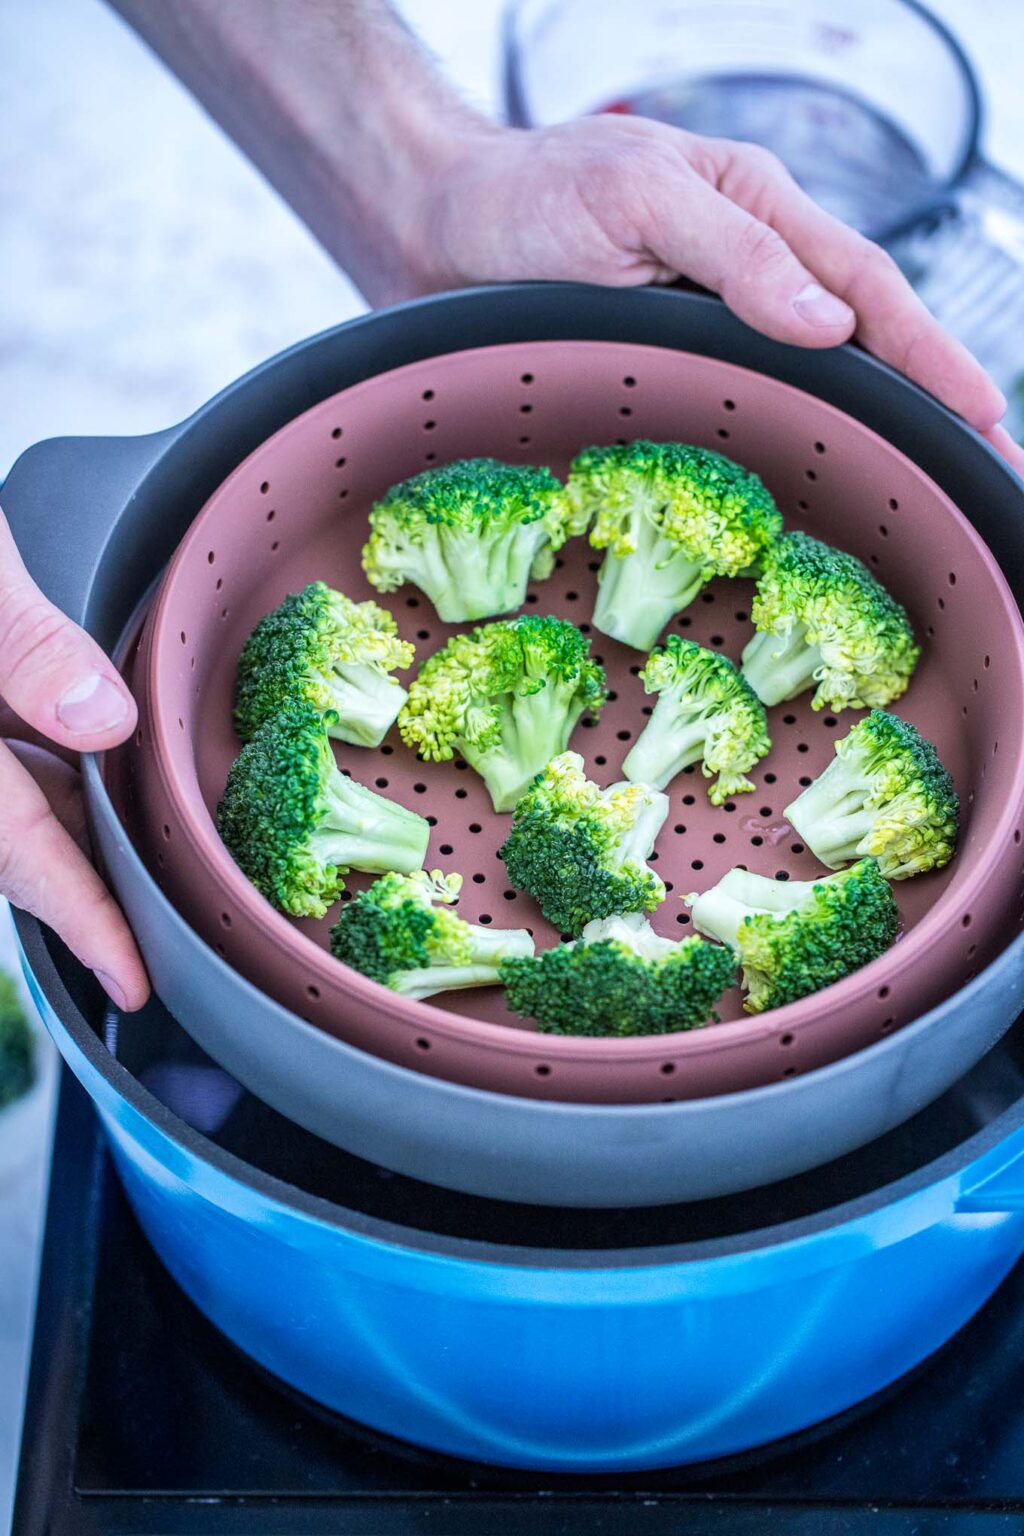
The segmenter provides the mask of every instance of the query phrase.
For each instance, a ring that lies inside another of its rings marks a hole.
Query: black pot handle
[[[81,438],[55,438],[28,448],[15,463],[0,491],[0,501],[25,564],[40,587],[53,602],[79,624],[85,621],[87,600],[103,551],[120,515],[147,473],[182,431],[181,425],[162,432],[141,437]]]

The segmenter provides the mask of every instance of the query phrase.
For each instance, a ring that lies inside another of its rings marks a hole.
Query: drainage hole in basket
[[[335,469],[341,469],[345,467],[347,462],[346,457],[341,456],[335,460]]]
[[[263,481],[260,486],[260,493],[265,495],[269,492],[270,488],[269,482]]]
[[[479,884],[485,883],[486,877],[483,873],[477,872],[472,877],[473,882]]]
[[[941,611],[945,611],[945,600],[941,596],[937,598],[937,605]]]
[[[538,595],[535,593],[527,593],[526,602],[529,605],[536,605],[538,602]]]
[[[773,813],[772,807],[768,806],[761,806],[759,813],[761,817],[766,819],[771,817]]]
[[[809,747],[807,743],[798,743],[797,747],[797,751],[801,753],[806,753],[809,751]]]
[[[503,892],[503,896],[506,901],[512,901],[517,899],[517,892],[511,889],[507,889]]]
[[[764,839],[759,835],[754,834],[750,840],[752,846],[759,847],[763,845]]]
[[[431,387],[422,392],[421,398],[424,403],[430,403],[435,397],[435,391]]]
[[[678,835],[684,835],[687,829],[685,825],[681,823],[677,823],[674,827],[674,832]]]
[[[687,794],[682,797],[682,804],[689,806],[695,804],[695,796],[691,794]]]
[[[797,506],[800,511],[806,512],[810,510],[810,503],[805,499],[801,499],[797,501]]]
[[[430,638],[430,634],[429,630],[423,629],[417,630],[417,638],[422,641],[428,640]]]
[[[727,428],[717,428],[717,437],[722,440],[729,440],[731,434]]]
[[[543,1077],[550,1076],[552,1071],[551,1066],[545,1063],[538,1063],[534,1069],[536,1075]]]
[[[427,815],[425,819],[430,827],[435,827],[438,825],[438,818],[433,815]]]
[[[688,913],[681,913],[677,915],[676,921],[679,925],[686,925],[691,921]]]
[[[886,985],[880,988],[878,992],[878,996],[880,1000],[885,1000],[890,994],[890,987]]]
[[[734,813],[737,808],[735,802],[727,801],[722,808],[726,813]]]
[[[817,474],[815,470],[809,468],[805,470],[805,477],[808,481],[813,482],[817,480]]]
[[[447,856],[451,855],[454,851],[453,845],[447,843],[439,845],[439,852],[443,855]]]
[[[492,921],[492,915],[485,913],[484,914],[480,914],[477,920],[481,925],[489,925]]]
[[[712,604],[715,600],[715,596],[713,592],[705,591],[701,595],[701,600],[706,604]]]
[[[533,408],[532,404],[528,403],[522,403],[519,407],[520,414],[527,415],[532,413]]]
[[[676,1070],[676,1063],[667,1060],[666,1062],[662,1063],[659,1069],[661,1074],[667,1076],[674,1074]]]
[[[468,764],[464,759],[459,758],[454,760],[454,767],[459,771],[464,771],[468,769]]]
[[[720,646],[724,644],[724,638],[720,635],[713,635],[709,643],[713,646]]]
[[[424,456],[425,462],[432,463],[436,460],[437,454],[433,451],[429,451]]]
[[[726,836],[722,833],[718,832],[713,835],[713,841],[717,844],[724,844],[726,841]]]
[[[880,524],[878,530],[881,537],[886,538],[888,537],[888,527],[884,524]]]
[[[765,784],[775,784],[777,776],[771,772],[764,774]]]
[[[386,777],[377,777],[375,780],[375,784],[377,788],[387,788],[389,782]]]
[[[162,828],[162,833],[165,840],[169,841],[171,837],[171,830],[169,824],[164,824]]]
[[[788,881],[790,877],[788,870],[777,870],[775,873],[775,878],[781,882]]]
[[[736,405],[734,401],[730,399],[724,399],[722,403],[724,409],[731,412],[736,409]]]
[[[473,823],[469,825],[468,831],[473,834],[479,834],[482,830],[481,824]]]
[[[1014,844],[1020,846],[1022,839],[1022,834],[1021,829],[1015,829],[1013,836]]]
[[[796,1075],[796,1067],[790,1066],[783,1071],[782,1076],[784,1078],[790,1078]]]
[[[415,783],[413,787],[415,793],[425,793],[427,789],[426,785],[422,783]]]
[[[818,441],[814,443],[814,451],[820,455],[825,453],[826,449],[824,443]]]
[[[215,950],[218,955],[223,958],[226,956],[226,949],[223,943],[218,941],[215,945]]]
[[[180,641],[183,646],[187,644],[187,638],[186,634],[183,630],[180,634]]]
[[[631,407],[627,406],[621,406],[619,409],[620,416],[624,418],[628,418],[632,416],[633,412]]]
[[[607,758],[603,755],[597,755],[594,760],[596,765],[603,766],[607,764]]]
[[[308,984],[306,990],[307,996],[312,1000],[319,1000],[320,996],[320,989],[314,984]]]
[[[829,729],[835,728],[837,724],[836,717],[828,716],[823,719],[822,724]]]
[[[791,851],[795,854],[802,854],[805,850],[804,845],[799,842],[794,842],[791,846]]]
[[[961,920],[961,925],[965,930],[971,926],[972,916],[970,913],[965,913]]]
[[[518,439],[519,445],[526,446],[530,443],[531,439],[529,435],[520,435]]]
[[[886,1034],[891,1030],[895,1023],[895,1017],[887,1017],[882,1023],[879,1030],[879,1034]]]
[[[436,421],[432,419],[425,420],[422,425],[424,431],[433,431],[436,427]]]
[[[617,739],[621,741],[626,741],[631,740],[632,732],[627,729],[623,729],[617,732]]]
[[[467,798],[469,792],[464,788],[461,787],[456,789],[454,793],[456,798],[463,799]]]
[[[979,690],[979,682],[977,678],[974,678],[972,684],[973,692],[977,693]]]
[[[220,915],[220,922],[225,929],[230,929],[232,926],[232,919],[230,914],[226,912],[222,912]]]
[[[332,439],[337,440],[342,436],[342,429],[339,427],[335,427],[330,434]]]
[[[791,1033],[786,1033],[779,1037],[779,1044],[783,1047],[790,1047],[794,1042],[794,1035]]]
[[[692,624],[692,619],[688,614],[679,618],[679,624],[680,628],[689,628]]]
[[[636,379],[634,376],[628,375],[623,377],[622,382],[623,386],[627,388],[632,388],[636,387]]]
[[[382,755],[388,756],[393,755],[394,749],[390,744],[383,744],[380,749]]]
[[[218,578],[214,588],[217,592],[221,591],[223,587],[223,578]]]
[[[431,1049],[431,1041],[425,1037],[416,1037],[415,1044],[418,1049],[425,1051]]]
[[[143,737],[143,733],[141,729],[137,729],[135,736],[135,743],[138,748],[142,745]]]
[[[704,868],[703,860],[697,859],[691,862],[691,868],[698,871]]]

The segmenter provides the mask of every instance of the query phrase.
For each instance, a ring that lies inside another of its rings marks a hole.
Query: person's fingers
[[[135,727],[136,707],[127,687],[99,646],[44,597],[27,573],[5,520],[0,512],[0,694],[21,718],[47,738],[76,751],[102,750],[124,740]]]
[[[91,862],[91,844],[87,823],[81,777],[77,768],[58,754],[56,749],[24,740],[3,737],[10,752],[32,777],[41,790],[54,814]]]
[[[0,890],[15,906],[25,909],[53,928],[82,962],[94,972],[106,992],[118,1006],[131,1010],[141,1007],[150,995],[146,971],[127,923],[91,864],[52,810],[41,788],[7,746],[0,742]]]
[[[717,183],[720,190],[776,229],[819,281],[850,305],[856,316],[856,337],[869,351],[900,370],[982,431],[994,426],[1006,412],[1006,399],[971,353],[936,321],[888,253],[825,211],[799,187],[774,157],[744,145],[714,140],[723,156]]]
[[[1003,426],[997,424],[983,433],[984,437],[1018,474],[1024,476],[1024,449]]]
[[[692,172],[675,187],[667,186],[651,205],[652,229],[646,233],[655,257],[718,294],[743,321],[775,339],[802,346],[829,347],[846,340],[853,331],[856,317],[848,304],[828,291],[812,270],[800,260],[780,233],[722,194]]]

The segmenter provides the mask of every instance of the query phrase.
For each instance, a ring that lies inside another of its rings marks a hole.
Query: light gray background
[[[99,0],[0,0],[0,57],[4,62],[0,117],[0,477],[28,444],[56,434],[139,433],[171,425],[249,367],[297,339],[351,316],[363,307],[357,295],[292,216],[179,87]],[[55,1066],[52,1051],[41,1042],[42,1079],[30,1098],[0,1115],[0,1532],[8,1530],[47,1164]],[[1019,87],[1020,0],[932,0],[975,60],[989,99],[988,152],[998,163],[1024,177],[1024,96]],[[485,108],[496,104],[498,0],[405,0],[402,8],[467,94]],[[0,909],[0,963],[16,964],[7,914]],[[59,526],[75,509],[53,509]]]

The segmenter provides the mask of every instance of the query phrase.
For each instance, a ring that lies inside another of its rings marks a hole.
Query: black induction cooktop
[[[827,1427],[730,1462],[625,1477],[540,1477],[457,1462],[388,1440],[316,1409],[262,1373],[222,1338],[167,1277],[142,1236],[116,1183],[88,1100],[65,1071],[61,1089],[40,1293],[13,1536],[101,1536],[106,1533],[200,1536],[204,1533],[329,1533],[334,1536],[411,1536],[434,1531],[449,1536],[562,1536],[676,1532],[815,1536],[863,1532],[984,1536],[996,1531],[1024,1531],[1024,1266],[1013,1274],[982,1313],[941,1354],[881,1398]]]

